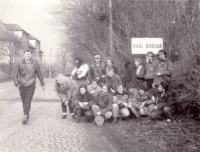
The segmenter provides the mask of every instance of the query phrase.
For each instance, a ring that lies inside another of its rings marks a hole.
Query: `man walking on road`
[[[29,117],[29,113],[31,106],[32,97],[33,97],[35,91],[36,79],[36,73],[40,81],[43,91],[45,90],[44,82],[41,70],[40,71],[40,66],[38,62],[32,59],[32,54],[31,50],[27,49],[26,49],[24,53],[24,59],[23,59],[16,63],[16,64],[13,70],[14,83],[17,88],[18,86],[23,106],[24,115],[22,121],[23,124],[27,124]]]

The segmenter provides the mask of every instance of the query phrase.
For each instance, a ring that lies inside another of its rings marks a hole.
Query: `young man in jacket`
[[[26,49],[24,53],[24,59],[21,60],[17,63],[16,64],[13,70],[14,82],[15,86],[19,88],[21,99],[23,104],[23,108],[24,114],[22,121],[23,124],[27,124],[29,118],[29,114],[31,106],[32,97],[33,97],[35,91],[36,79],[36,75],[37,75],[40,81],[43,91],[45,90],[44,82],[41,70],[40,71],[40,66],[38,62],[32,59],[32,54],[31,50],[27,49]]]

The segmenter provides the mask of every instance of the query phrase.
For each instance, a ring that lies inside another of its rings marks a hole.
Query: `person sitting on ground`
[[[114,73],[117,74],[118,74],[118,71],[116,67],[114,66],[113,61],[111,58],[107,58],[106,61],[106,63],[104,69],[104,75],[106,75],[109,69],[112,68],[114,69]]]
[[[95,117],[99,115],[102,115],[105,119],[105,121],[109,120],[111,118],[112,114],[112,110],[113,98],[112,94],[108,92],[108,87],[105,85],[103,85],[101,91],[99,95],[98,93],[97,103],[94,105],[92,105],[92,109]]]
[[[152,98],[152,100],[154,104],[149,112],[149,116],[153,119],[162,119],[164,115],[164,119],[165,118],[167,122],[171,122],[172,118],[172,113],[171,115],[172,109],[172,96],[170,91],[166,91],[166,89],[168,85],[166,82],[161,82],[158,86],[158,88],[154,90]]]
[[[154,60],[154,56],[153,52],[147,52],[146,59],[147,57],[147,63],[145,67],[145,76],[144,74],[145,82],[147,87],[147,91],[151,89],[152,89],[152,85],[154,80],[154,73],[156,73],[158,67],[159,61],[155,59]]]
[[[81,57],[76,57],[75,60],[75,65],[76,63],[75,67],[71,73],[72,78],[77,82],[79,86],[84,85],[88,85],[88,78],[89,68],[88,64],[85,63]]]
[[[84,113],[86,117],[86,121],[88,121],[92,120],[93,116],[92,110],[91,107],[95,102],[95,98],[87,91],[87,86],[85,85],[83,85],[79,87],[79,93],[77,99],[72,101],[72,107],[76,108],[75,109],[76,117],[76,121],[77,123],[80,122],[81,112],[85,112]]]
[[[128,102],[127,104],[128,97],[128,93],[124,91],[124,89],[122,85],[123,84],[119,84],[117,87],[117,91],[113,94],[113,103],[112,107],[113,115],[113,121],[115,124],[118,120],[118,116],[120,121],[121,119],[122,118],[127,118],[130,114],[129,110],[128,109]]]
[[[103,85],[107,85],[109,87],[109,91],[111,91],[111,93],[115,93],[117,90],[117,85],[120,84],[122,85],[122,81],[119,75],[118,75],[114,73],[114,69],[112,68],[108,68],[107,73],[107,74],[103,79]]]
[[[151,106],[152,102],[151,98],[151,94],[147,91],[144,90],[146,89],[144,85],[141,85],[139,88],[139,89],[136,102],[135,101],[132,107],[132,109],[134,109],[137,111],[137,115],[140,116],[147,116],[149,112],[149,106]]]
[[[172,62],[168,59],[167,58],[167,54],[165,50],[160,50],[158,53],[159,57],[161,62],[158,64],[158,68],[155,74],[154,75],[154,80],[153,85],[156,85],[162,83],[160,82],[165,82],[167,85],[166,91],[170,83],[172,75],[173,70],[173,66]]]
[[[128,106],[128,107],[134,115],[138,118],[140,117],[139,112],[139,108],[140,110],[141,103],[137,101],[138,93],[139,93],[137,89],[134,84],[131,84],[129,90]]]
[[[98,95],[101,91],[101,88],[98,84],[98,78],[97,80],[96,78],[92,80],[92,84],[88,86],[87,87],[88,92],[94,96],[96,100]]]
[[[133,59],[135,60],[136,74],[136,81],[135,79],[136,83],[136,87],[139,88],[139,87],[144,85],[144,74],[145,70],[143,66],[142,67],[142,63],[141,59],[137,58]]]
[[[60,74],[59,74],[55,76],[55,89],[57,93],[61,100],[61,106],[63,114],[62,119],[68,118],[67,117],[67,105],[68,105],[70,113],[71,113],[73,119],[75,119],[74,110],[73,112],[73,107],[71,105],[72,100],[75,100],[77,98],[78,90],[79,92],[78,84],[73,80]]]
[[[90,67],[90,81],[94,80],[95,79],[99,80],[97,82],[100,86],[102,82],[102,78],[104,71],[104,64],[102,63],[101,56],[99,55],[95,55],[94,58],[94,62]]]

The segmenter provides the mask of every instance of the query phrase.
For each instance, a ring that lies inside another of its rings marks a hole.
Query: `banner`
[[[157,54],[159,50],[162,50],[163,48],[163,38],[132,38],[131,40],[131,44],[132,54],[145,54],[150,51],[151,51],[155,54]]]

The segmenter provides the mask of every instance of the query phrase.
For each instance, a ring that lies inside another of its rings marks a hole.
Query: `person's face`
[[[135,66],[138,67],[139,65],[139,63],[136,59],[135,61]]]
[[[163,92],[164,90],[162,86],[160,84],[158,87],[158,92]]]
[[[24,55],[25,60],[28,61],[31,59],[32,55],[32,53],[30,52],[25,52]]]
[[[152,55],[149,55],[148,53],[147,58],[148,62],[152,63],[153,59]]]
[[[108,71],[110,72],[107,72],[108,77],[112,78],[111,77],[113,76],[114,72],[112,71]]]
[[[122,87],[121,85],[117,87],[118,94],[119,93],[123,93],[123,85]]]
[[[99,63],[100,62],[100,58],[95,58],[95,62]]]
[[[129,91],[132,95],[134,93],[136,89],[134,88],[129,88]]]
[[[107,93],[108,89],[106,86],[103,86],[102,89],[102,93]]]
[[[139,93],[142,95],[143,95],[145,91],[141,89],[139,89]]]
[[[165,60],[166,58],[164,54],[162,53],[164,52],[161,52],[157,55],[159,55],[160,60]]]
[[[107,66],[111,67],[112,65],[112,64],[111,60],[107,60]]]
[[[97,87],[97,82],[95,81],[92,82],[92,87],[95,87],[93,88]]]
[[[86,89],[84,88],[80,88],[80,92],[82,95],[86,93]]]

